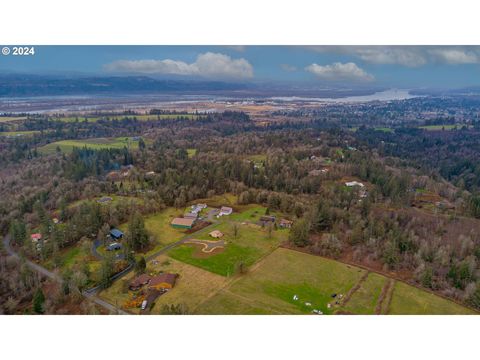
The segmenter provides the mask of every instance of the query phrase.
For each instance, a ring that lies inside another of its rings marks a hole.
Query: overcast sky
[[[231,81],[262,82],[267,81],[296,82],[329,86],[339,84],[343,86],[356,85],[372,85],[398,87],[458,87],[480,85],[480,47],[403,46],[399,47],[377,46],[218,46],[35,46],[35,56],[9,56],[0,55],[0,72],[47,73],[72,73],[110,75],[146,75],[161,78],[175,78]]]

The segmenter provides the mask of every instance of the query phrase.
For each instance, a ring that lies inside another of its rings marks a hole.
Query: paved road
[[[92,301],[113,313],[127,315],[130,314],[105,301],[96,296],[102,290],[100,286],[96,286],[96,287],[83,291],[81,295]],[[191,233],[186,235],[179,240],[166,246],[145,258],[147,262],[166,252],[175,247],[184,243],[188,240],[192,238],[195,233]],[[60,276],[37,264],[25,259],[28,266],[35,271],[62,284],[63,280]],[[3,238],[3,245],[8,254],[16,258],[20,259],[20,256],[10,247],[10,238],[8,235]],[[133,270],[134,266],[131,264],[121,272],[114,275],[111,280],[113,282]],[[95,244],[92,249],[92,254],[99,259],[104,258],[96,251]],[[210,225],[200,230],[196,233],[205,231],[217,223],[212,219],[214,221]]]
[[[128,313],[104,301],[96,296],[96,292],[90,292],[88,290],[81,292],[83,296],[113,313],[128,315]],[[63,279],[58,275],[39,265],[23,257],[26,263],[31,269],[44,276],[60,283],[63,283]],[[17,259],[21,259],[20,255],[14,251],[10,244],[10,239],[9,234],[3,238],[3,245],[6,252],[11,256]]]
[[[25,258],[23,258],[28,266],[33,270],[42,275],[49,278],[61,283],[63,281],[60,276],[37,264]],[[8,234],[7,236],[5,236],[3,240],[3,244],[4,248],[9,255],[14,257],[15,258],[20,260],[21,259],[20,255],[16,253],[13,249],[10,244],[10,238]]]

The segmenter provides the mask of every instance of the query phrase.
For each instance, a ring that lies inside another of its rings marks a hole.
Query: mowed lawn
[[[220,230],[224,235],[221,240],[226,241],[226,247],[220,252],[211,254],[202,254],[196,245],[186,244],[173,249],[168,254],[173,258],[191,264],[220,275],[227,276],[234,275],[240,263],[242,263],[247,267],[249,267],[261,258],[274,250],[282,242],[286,240],[288,232],[284,230],[273,231],[272,236],[269,238],[267,230],[255,225],[247,224],[243,225],[239,223],[231,221],[225,219],[224,221],[203,231],[192,235],[193,238],[203,240],[213,240],[207,233],[213,230]],[[234,236],[234,223],[238,228],[238,232],[237,237]]]
[[[438,296],[401,282],[396,282],[388,314],[403,315],[431,315],[435,314],[440,315],[452,315],[479,314],[472,310]]]
[[[264,259],[253,269],[246,274],[241,276],[226,289],[222,290],[199,306],[196,312],[200,314],[308,314],[314,309],[318,309],[327,315],[335,312],[335,307],[328,308],[327,303],[334,303],[331,294],[346,294],[361,278],[365,271],[339,262],[283,248],[278,248]],[[294,295],[298,296],[298,300],[293,299]],[[311,306],[304,304],[311,302]]]
[[[86,262],[88,263],[89,269],[91,276],[90,286],[96,283],[100,280],[100,267],[101,265],[99,260],[95,258],[88,251],[88,254],[84,252],[79,243],[78,243],[68,248],[64,249],[59,252],[59,263],[58,268],[62,272],[68,270],[72,270],[75,268],[79,268]],[[55,270],[54,264],[51,258],[47,261],[41,264],[51,270]]]
[[[62,152],[67,153],[72,151],[74,147],[81,148],[86,147],[90,149],[96,150],[107,149],[121,149],[125,147],[131,148],[135,149],[138,148],[138,141],[135,141],[128,137],[120,137],[116,138],[97,138],[93,139],[71,140],[63,140],[51,143],[46,145],[39,148],[40,153],[47,154],[51,154],[56,152],[58,147]]]

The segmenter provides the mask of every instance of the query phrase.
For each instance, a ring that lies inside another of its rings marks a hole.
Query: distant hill
[[[63,77],[13,74],[15,75],[0,75],[0,97],[46,96],[57,95],[82,95],[134,93],[144,93],[161,92],[170,93],[175,92],[190,93],[224,91],[235,91],[248,89],[251,86],[245,84],[216,81],[166,80],[159,80],[144,76],[106,77]]]

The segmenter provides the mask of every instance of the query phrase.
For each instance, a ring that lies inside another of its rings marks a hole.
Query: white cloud
[[[370,81],[375,80],[373,76],[362,69],[352,62],[346,63],[335,62],[335,63],[328,65],[319,65],[314,63],[306,67],[305,70],[317,76],[318,78],[329,81]]]
[[[183,61],[167,59],[161,60],[119,60],[105,65],[104,70],[111,72],[119,72],[149,74],[161,74],[191,76],[197,76],[214,79],[247,79],[253,77],[253,67],[248,61],[242,58],[233,60],[230,56],[218,53],[207,52],[198,56],[195,62],[191,63],[187,63]]]
[[[376,64],[396,64],[409,67],[416,67],[424,65],[427,63],[426,57],[419,51],[415,49],[405,48],[374,48],[357,49],[355,52],[359,58],[366,62]]]
[[[469,51],[464,49],[458,48],[436,48],[428,51],[432,57],[439,62],[449,64],[474,64],[480,62],[480,51]]]
[[[317,52],[326,53],[335,53],[345,55],[350,55],[358,58],[367,63],[378,64],[388,64],[399,65],[409,67],[419,67],[431,63],[458,64],[465,64],[480,63],[480,47],[476,46],[311,46],[310,49]]]

